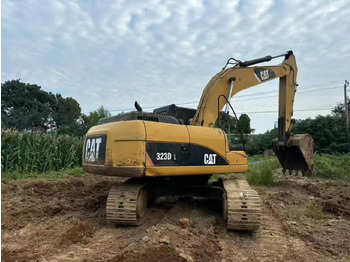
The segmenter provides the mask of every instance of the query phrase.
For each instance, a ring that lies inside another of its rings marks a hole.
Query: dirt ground
[[[221,204],[214,201],[170,198],[158,200],[149,207],[146,220],[140,227],[116,227],[106,223],[104,210],[108,191],[113,185],[122,181],[112,181],[89,176],[82,178],[68,178],[52,181],[34,179],[2,183],[1,199],[2,231],[1,239],[2,243],[1,254],[3,261],[153,261],[235,261],[350,261],[350,186],[339,182],[329,182],[298,178],[282,179],[278,186],[266,187],[255,187],[262,199],[263,207],[262,225],[256,233],[227,232],[221,214]],[[190,225],[178,221],[184,218],[189,219]]]

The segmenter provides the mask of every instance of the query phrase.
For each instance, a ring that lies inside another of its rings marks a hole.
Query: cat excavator
[[[161,196],[187,196],[207,198],[221,201],[223,214],[228,230],[256,231],[259,227],[261,212],[261,203],[257,192],[250,187],[246,180],[235,178],[234,173],[246,173],[248,169],[247,155],[244,150],[230,150],[227,136],[223,130],[215,127],[215,123],[224,107],[233,109],[229,99],[245,89],[279,78],[278,138],[273,143],[273,149],[284,170],[295,170],[305,172],[311,172],[313,168],[313,140],[309,134],[291,134],[293,106],[296,89],[297,67],[295,57],[292,51],[274,57],[268,56],[243,62],[232,58],[228,60],[224,68],[212,78],[205,88],[196,111],[180,108],[174,105],[156,110],[152,113],[143,112],[141,106],[135,103],[136,111],[102,119],[97,126],[92,127],[85,136],[83,154],[83,170],[88,173],[129,178],[123,183],[111,189],[107,198],[106,211],[107,220],[118,225],[139,225],[146,217],[148,201]],[[271,66],[255,65],[263,62],[267,62],[278,57],[285,57],[281,64]],[[215,180],[209,179],[214,174],[220,174],[220,179]]]

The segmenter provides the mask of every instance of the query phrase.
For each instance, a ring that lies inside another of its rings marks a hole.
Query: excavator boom
[[[294,55],[290,50],[286,55],[286,57],[282,64],[274,66],[264,66],[246,67],[254,62],[248,61],[239,63],[234,67],[223,70],[214,76],[207,85],[204,90],[196,113],[191,125],[200,126],[213,127],[218,117],[218,109],[221,111],[224,107],[227,101],[223,98],[218,101],[219,95],[224,95],[228,100],[241,91],[252,87],[275,79],[280,77],[279,104],[279,118],[282,118],[281,123],[282,127],[280,128],[283,132],[287,133],[291,125],[291,117],[293,113],[293,109],[294,95],[296,91],[296,83],[297,67]],[[269,56],[264,59],[266,60],[259,59],[251,60],[256,63],[262,61],[266,61]]]
[[[312,138],[308,135],[301,135],[295,136],[291,135],[293,108],[294,99],[297,86],[296,82],[297,72],[296,58],[291,50],[284,54],[274,57],[268,56],[244,62],[238,61],[232,68],[224,69],[213,77],[204,89],[198,108],[192,122],[192,125],[210,127],[214,127],[216,121],[219,113],[231,98],[241,91],[266,82],[279,78],[279,100],[278,123],[278,140],[274,142],[274,150],[284,169],[295,170],[299,170],[307,172],[311,172],[313,168],[313,143]],[[265,62],[280,56],[286,57],[281,64],[273,66],[251,66],[261,62]],[[229,60],[225,67],[229,64]]]

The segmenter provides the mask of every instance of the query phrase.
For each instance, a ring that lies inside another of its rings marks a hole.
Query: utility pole
[[[350,136],[349,119],[349,112],[347,100],[347,87],[349,86],[349,82],[346,80],[345,79],[344,88],[344,95],[345,111],[346,121],[347,135],[348,143],[350,143]]]

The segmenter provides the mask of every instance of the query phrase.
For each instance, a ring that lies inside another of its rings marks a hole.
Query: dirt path
[[[257,233],[247,233],[227,232],[221,214],[220,202],[186,199],[161,199],[150,206],[145,223],[138,227],[115,227],[106,223],[104,208],[107,194],[112,185],[121,181],[105,181],[88,176],[84,178],[70,178],[54,181],[35,180],[15,181],[2,184],[2,260],[7,261],[190,261],[350,261],[350,186],[339,183],[330,183],[298,179],[282,180],[278,187],[257,187],[263,201],[263,215],[261,227]],[[188,218],[191,222],[189,226],[179,224],[180,218]]]

